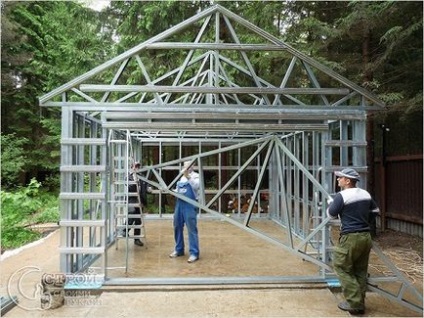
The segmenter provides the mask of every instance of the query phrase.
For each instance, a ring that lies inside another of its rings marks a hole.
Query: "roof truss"
[[[324,120],[347,119],[363,111],[383,107],[383,103],[374,95],[325,66],[223,7],[215,5],[157,35],[39,98],[41,106],[69,106],[99,120],[103,111],[120,113],[105,119],[110,126],[119,117],[119,122],[133,122],[133,112],[149,112],[150,116],[138,116],[139,124],[133,129],[148,130],[159,124],[167,129],[166,125],[178,129],[186,127],[187,122],[194,124],[189,130],[195,131],[207,129],[227,131],[232,130],[245,130],[249,125],[255,130],[262,131],[273,130],[272,125],[291,124],[281,130],[315,129],[317,124],[322,125]],[[196,35],[192,42],[181,42],[182,33],[188,31]],[[167,65],[157,65],[154,56],[169,56]],[[308,122],[306,126],[299,126],[299,121]],[[260,66],[257,60],[260,52]]]

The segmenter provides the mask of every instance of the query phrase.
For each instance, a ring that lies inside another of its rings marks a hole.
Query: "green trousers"
[[[364,302],[366,289],[368,266],[370,252],[372,245],[372,241],[370,233],[366,232],[361,233],[353,233],[342,235],[339,240],[339,245],[335,248],[333,262],[334,269],[339,278],[343,293],[346,300],[353,309],[364,309],[365,307]]]

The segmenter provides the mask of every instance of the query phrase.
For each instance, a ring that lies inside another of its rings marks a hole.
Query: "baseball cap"
[[[351,179],[357,180],[358,181],[360,180],[360,176],[358,172],[355,170],[351,168],[346,168],[340,171],[335,171],[335,175],[339,177],[345,177]]]

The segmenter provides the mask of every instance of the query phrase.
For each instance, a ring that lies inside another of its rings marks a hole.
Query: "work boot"
[[[363,308],[361,309],[352,308],[347,301],[344,301],[338,304],[338,308],[344,311],[348,311],[350,314],[355,315],[362,315],[366,312],[365,311]]]
[[[135,239],[134,242],[134,244],[140,246],[144,246],[143,242],[139,239]]]

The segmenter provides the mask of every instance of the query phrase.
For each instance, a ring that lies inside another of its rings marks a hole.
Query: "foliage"
[[[2,7],[1,106],[2,162],[2,185],[24,184],[31,178],[41,173],[51,175],[58,174],[61,126],[59,109],[45,108],[40,110],[37,97],[54,89],[121,53],[163,32],[197,13],[212,3],[207,1],[112,1],[110,7],[99,13],[72,1],[2,1]],[[411,1],[214,1],[260,27],[374,93],[387,103],[389,112],[402,119],[399,123],[406,126],[397,130],[406,145],[410,144],[407,126],[420,131],[419,123],[408,114],[417,114],[422,107],[423,65],[422,2]],[[266,73],[281,83],[281,71],[284,67],[283,53],[272,52],[266,59],[261,51],[248,54],[253,67],[258,74]],[[173,50],[148,50],[143,58],[146,68],[159,75],[171,66],[179,66],[184,62],[178,59]],[[177,34],[171,34],[170,38],[183,42],[193,41],[197,30],[189,28]],[[134,67],[134,71],[124,75],[118,80],[133,83],[141,82],[142,75],[139,67]],[[250,34],[238,32],[245,42],[254,41]],[[107,71],[102,76],[110,76]]]
[[[30,224],[57,220],[57,197],[53,194],[48,195],[42,191],[38,182],[33,181],[26,187],[19,187],[41,172],[48,176],[42,187],[57,192],[59,187],[58,170],[60,150],[61,122],[60,109],[38,107],[38,97],[87,72],[115,56],[165,31],[210,5],[211,1],[112,1],[110,7],[98,13],[74,1],[2,1],[1,23],[2,29],[1,82],[2,105],[1,110],[1,152],[2,160],[1,185],[7,188],[19,186],[14,192],[2,191],[2,246],[16,246],[34,239],[39,235],[24,227]],[[416,1],[216,1],[221,5],[338,72],[342,75],[374,93],[388,105],[388,109],[375,116],[375,127],[384,123],[389,127],[388,155],[422,153],[423,117],[422,111],[423,97],[423,4]],[[266,58],[261,51],[249,54],[250,61],[257,74],[266,73],[281,83],[281,71],[284,67],[283,53],[273,52]],[[147,50],[143,62],[155,78],[171,66],[178,66],[183,63],[172,50]],[[197,30],[188,28],[182,32],[170,35],[171,39],[183,42],[192,42]],[[118,80],[137,84],[143,78],[139,67],[134,67],[134,71],[124,75]],[[242,41],[255,43],[255,38],[241,32]],[[229,33],[221,29],[223,41],[230,40]],[[381,133],[377,127],[373,139],[378,142]],[[107,71],[100,76],[110,77]]]
[[[2,79],[8,79],[2,83],[2,135],[15,134],[15,139],[28,141],[20,146],[26,160],[25,169],[21,169],[22,176],[15,175],[15,184],[27,180],[41,172],[57,172],[59,163],[60,135],[60,109],[41,109],[38,105],[38,97],[96,66],[113,55],[114,49],[112,37],[114,19],[104,20],[98,13],[71,1],[28,1],[30,2],[2,3],[5,9],[2,13],[2,31],[9,30],[8,36],[2,38],[2,61]],[[85,30],[82,32],[75,32],[75,30]]]
[[[1,224],[1,244],[2,248],[14,248],[30,242],[40,237],[40,233],[32,230],[27,226],[39,223],[56,222],[59,220],[58,205],[58,201],[57,197],[51,194],[41,191],[41,184],[34,179],[32,179],[28,186],[19,188],[14,192],[1,191],[1,203],[2,207]]]
[[[6,186],[12,186],[18,178],[20,173],[23,171],[26,162],[25,153],[23,148],[27,143],[29,141],[25,138],[20,138],[16,137],[16,134],[11,134],[5,135],[1,134],[1,158],[2,162],[1,167],[1,174],[2,184]]]

